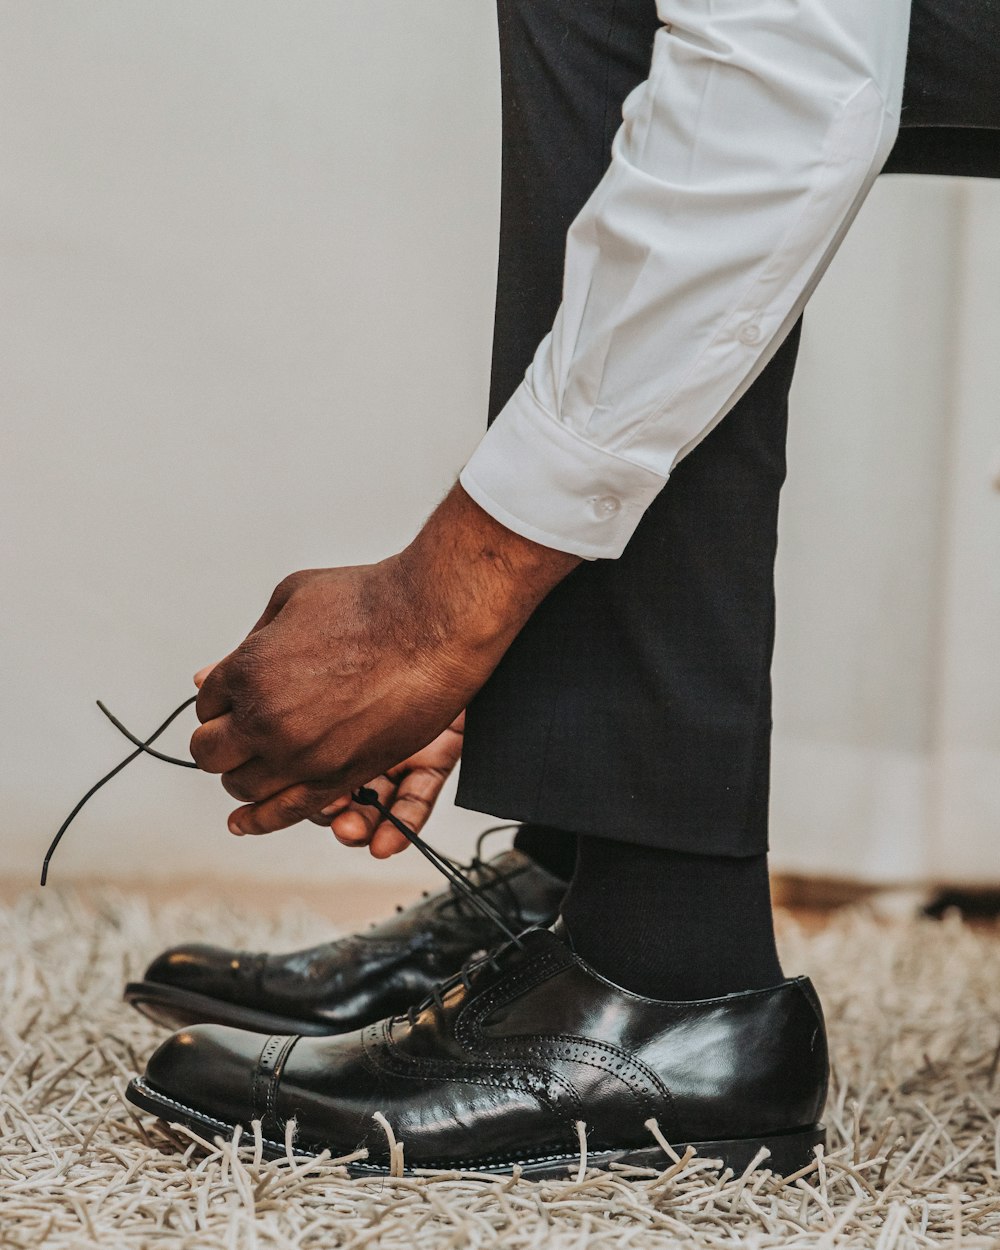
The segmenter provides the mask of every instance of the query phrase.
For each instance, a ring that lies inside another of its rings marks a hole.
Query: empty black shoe
[[[391,1163],[386,1134],[374,1115],[382,1113],[402,1143],[406,1167],[508,1172],[518,1163],[529,1176],[564,1176],[581,1158],[577,1123],[585,1122],[590,1166],[606,1167],[613,1161],[660,1168],[670,1163],[650,1128],[651,1119],[677,1152],[690,1145],[740,1171],[764,1145],[771,1153],[764,1164],[785,1175],[811,1162],[814,1146],[826,1137],[819,1121],[826,1095],[828,1063],[822,1012],[810,981],[802,976],[766,989],[695,1001],[671,1002],[643,998],[611,984],[572,953],[558,921],[553,930],[535,928],[438,988],[417,1008],[340,1038],[265,1037],[207,1025],[176,1034],[153,1053],[144,1076],[130,1084],[127,1097],[137,1106],[208,1136],[232,1138],[237,1125],[252,1143],[251,1124],[260,1121],[265,1153],[281,1155],[290,1120],[295,1120],[295,1149],[309,1155],[328,1148],[336,1158],[366,1147],[368,1158],[349,1165],[354,1175],[384,1172]]]
[[[350,1031],[399,1011],[422,999],[440,979],[454,974],[471,955],[496,946],[496,927],[451,888],[423,899],[367,931],[289,954],[249,953],[201,944],[180,945],[163,953],[150,964],[142,981],[127,984],[124,999],[158,1023],[174,1028],[200,1023],[224,1024],[259,1032],[328,1035]],[[554,921],[567,886],[513,848],[485,862],[475,859],[468,873],[477,889],[501,912],[512,932]]]

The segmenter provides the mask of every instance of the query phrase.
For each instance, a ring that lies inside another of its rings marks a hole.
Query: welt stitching
[[[166,1095],[147,1085],[141,1078],[137,1078],[135,1083],[138,1088],[159,1103],[167,1105],[190,1114],[195,1119],[231,1133],[236,1126],[228,1122],[212,1116]],[[265,1144],[280,1150],[284,1149],[284,1143],[262,1136],[261,1140]],[[243,1130],[243,1140],[252,1139],[252,1134]]]
[[[141,1078],[137,1078],[136,1085],[157,1102],[187,1113],[195,1119],[231,1134],[236,1125],[209,1115],[147,1086]],[[504,1156],[496,1154],[480,1159],[482,1163],[494,1164],[507,1162],[532,1163],[578,1159],[578,1155],[546,1155],[526,1158],[518,1157],[509,1160]],[[349,1168],[382,1174],[385,1167],[357,1162],[348,1165]],[[285,1151],[285,1143],[264,1136],[260,1139],[266,1145],[279,1151]],[[320,1150],[301,1147],[295,1152],[300,1155],[315,1157]],[[450,1162],[443,1165],[449,1168],[470,1166],[470,1161],[466,1160],[459,1163]],[[241,1141],[252,1141],[252,1134],[244,1129]]]
[[[170,1106],[187,1113],[195,1119],[231,1134],[236,1126],[200,1111],[149,1087],[138,1077],[135,1084],[146,1094],[161,1104]],[[559,1154],[525,1158],[519,1157],[512,1159],[496,1154],[479,1160],[485,1164],[501,1164],[506,1162],[533,1163],[566,1160],[576,1161],[580,1156]],[[384,1174],[384,1167],[356,1162],[348,1165],[348,1169]],[[285,1143],[261,1136],[262,1143],[278,1151],[285,1151]],[[296,1154],[315,1157],[320,1151],[303,1147],[297,1150]],[[466,1160],[459,1163],[452,1162],[442,1165],[449,1168],[470,1166],[470,1161]],[[243,1129],[242,1142],[252,1141],[252,1134]],[[613,1152],[600,1152],[606,1154]]]

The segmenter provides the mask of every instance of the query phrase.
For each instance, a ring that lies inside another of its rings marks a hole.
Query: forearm
[[[562,304],[526,375],[466,465],[461,481],[471,496],[502,523],[534,540],[591,558],[617,558],[674,467],[738,401],[784,339],[843,237],[891,148],[898,121],[907,43],[909,0],[805,0],[790,6],[775,0],[705,5],[697,0],[658,0],[664,23],[654,42],[649,78],[627,97],[607,171],[574,222],[567,237]]]

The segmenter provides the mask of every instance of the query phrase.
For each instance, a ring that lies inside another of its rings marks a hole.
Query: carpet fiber
[[[165,944],[199,936],[237,945],[291,947],[328,935],[328,923],[293,908],[275,922],[240,916],[228,909],[177,904],[154,910],[136,898],[108,895],[95,908],[69,896],[32,894],[0,912],[0,1247],[43,1247],[47,1250],[182,1247],[198,1250],[472,1247],[502,1246],[526,1250],[648,1250],[653,1247],[969,1247],[1000,1246],[1000,937],[951,922],[881,919],[861,909],[844,913],[811,935],[785,919],[778,934],[786,970],[813,975],[828,1013],[835,1069],[826,1116],[830,1143],[803,1176],[778,1180],[766,1170],[736,1177],[696,1158],[682,1159],[659,1174],[586,1172],[586,1160],[564,1181],[540,1183],[449,1176],[349,1181],[335,1160],[285,1159],[269,1163],[225,1143],[204,1145],[127,1107],[121,1092],[162,1034],[118,1001],[121,984]]]

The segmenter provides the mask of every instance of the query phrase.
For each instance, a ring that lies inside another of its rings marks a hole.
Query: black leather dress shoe
[[[399,1011],[424,998],[438,981],[455,973],[471,955],[496,946],[496,927],[451,888],[428,896],[367,931],[290,954],[249,953],[205,945],[183,945],[164,952],[150,964],[142,981],[127,984],[124,999],[149,1017],[174,1029],[197,1023],[219,1023],[259,1032],[325,1035],[350,1031]],[[567,886],[513,848],[488,861],[474,860],[470,872],[472,883],[505,918],[514,934],[532,926],[551,924],[557,914]]]
[[[383,1173],[391,1162],[385,1133],[373,1116],[381,1112],[404,1145],[405,1167],[507,1172],[518,1162],[527,1175],[565,1175],[581,1158],[577,1124],[585,1122],[590,1166],[605,1167],[613,1160],[658,1168],[670,1163],[648,1126],[652,1119],[675,1151],[694,1144],[701,1156],[719,1157],[737,1170],[746,1167],[763,1144],[771,1153],[765,1165],[785,1174],[812,1161],[812,1148],[826,1136],[819,1121],[825,1099],[829,1067],[822,1013],[812,985],[804,976],[768,988],[699,1001],[671,1002],[642,998],[608,982],[571,952],[558,921],[553,930],[535,928],[442,986],[416,1009],[338,1038],[263,1036],[205,1025],[173,1035],[153,1054],[144,1076],[131,1082],[127,1097],[139,1107],[207,1135],[228,1137],[259,1119],[266,1152],[281,1155],[288,1122],[295,1119],[296,1150],[308,1154],[328,1149],[338,1157],[365,1146],[368,1158],[349,1165],[354,1174]]]

